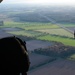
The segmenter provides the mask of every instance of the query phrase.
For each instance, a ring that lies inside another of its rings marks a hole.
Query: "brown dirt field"
[[[61,59],[59,59],[57,60],[45,65],[35,69],[36,70],[30,71],[29,70],[28,75],[75,75],[75,62],[74,62],[67,60]]]
[[[47,63],[48,61],[54,59],[51,57],[42,55],[33,53],[29,53],[29,57],[31,64],[30,63],[30,68],[35,67],[41,64]]]
[[[23,29],[16,27],[15,28],[5,27],[6,28],[1,28],[2,31],[19,31],[23,30]]]
[[[0,32],[0,38],[11,36],[13,36],[13,35],[2,31],[1,29]]]
[[[42,48],[46,48],[54,44],[53,43],[53,42],[44,41],[38,40],[29,40],[31,41],[26,41],[27,48],[29,51],[33,51],[35,49]]]

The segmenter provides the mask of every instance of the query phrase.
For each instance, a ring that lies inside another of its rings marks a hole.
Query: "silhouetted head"
[[[13,75],[19,75],[21,73],[26,73],[28,71],[30,63],[29,62],[28,52],[27,52],[26,48],[26,44],[24,44],[22,40],[20,38],[14,37],[8,37],[0,39],[0,70],[1,68],[0,73],[3,73],[0,75],[6,75],[4,74]]]
[[[4,0],[0,0],[0,4],[2,1]]]

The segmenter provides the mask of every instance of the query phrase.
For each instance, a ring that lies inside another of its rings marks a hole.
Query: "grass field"
[[[71,56],[67,58],[67,59],[75,61],[75,54],[72,54]]]
[[[63,29],[64,28],[61,28],[57,25],[49,23],[44,23],[30,22],[22,22],[24,23],[20,22],[15,22],[9,21],[11,22],[7,21],[5,23],[4,21],[4,26],[0,26],[0,28],[19,28],[22,30],[18,31],[6,31],[4,32],[10,33],[16,35],[21,35],[31,37],[35,37],[37,39],[42,40],[55,41],[63,43],[64,45],[75,46],[75,40],[73,39],[71,38],[73,38],[73,34],[69,32],[68,31]],[[74,24],[70,25],[72,24],[65,24],[63,26],[67,27],[65,26],[70,27],[75,26]]]
[[[11,32],[13,31],[7,32],[9,33],[17,35],[20,35],[30,37],[34,37],[39,36],[44,34],[39,32],[33,31],[28,31],[24,30],[22,31],[15,31]]]
[[[18,27],[22,28],[26,30],[32,30],[45,29],[50,29],[59,28],[59,26],[55,25],[56,24],[46,23],[41,23],[33,22],[35,23],[31,22],[25,22],[23,23],[19,22],[21,23],[17,22],[5,22],[4,25],[4,27]]]
[[[46,29],[36,30],[38,31],[46,33],[53,34],[57,35],[62,36],[72,37],[73,39],[73,34],[61,28],[59,29]]]
[[[75,46],[75,39],[66,38],[58,36],[57,36],[45,35],[47,36],[41,36],[36,38],[42,40],[55,41],[60,42],[64,44],[64,45]]]

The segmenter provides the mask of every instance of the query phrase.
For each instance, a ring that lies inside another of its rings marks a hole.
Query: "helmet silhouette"
[[[26,73],[28,71],[29,67],[29,60],[28,53],[26,47],[26,46],[23,41],[19,38],[15,37],[8,37],[0,39],[0,56],[1,62],[0,67],[1,71],[0,69],[1,72],[0,73],[3,73],[1,75],[7,74],[10,75],[19,75],[21,73]]]

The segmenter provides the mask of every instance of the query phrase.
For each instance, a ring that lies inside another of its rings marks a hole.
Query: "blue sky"
[[[64,4],[62,5],[66,4],[71,5],[75,5],[75,0],[5,0],[1,3],[35,3],[42,4],[40,3],[44,4],[48,4],[46,3],[51,4],[61,4],[59,5]]]

